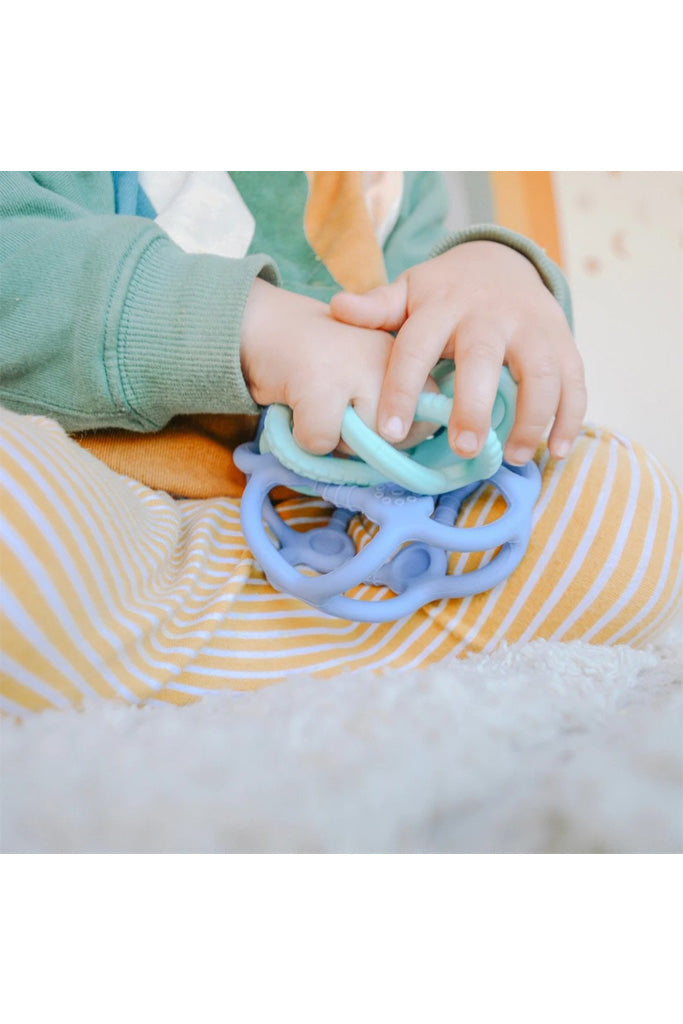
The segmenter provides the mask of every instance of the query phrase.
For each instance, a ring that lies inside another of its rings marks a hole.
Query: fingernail
[[[455,443],[455,448],[463,455],[467,456],[472,455],[476,452],[478,444],[476,435],[469,431],[465,431],[457,435]]]
[[[404,437],[405,433],[404,427],[400,418],[396,416],[391,416],[385,423],[382,432],[383,436],[388,440],[393,441],[399,441]]]
[[[562,459],[566,457],[569,453],[570,449],[570,443],[565,440],[558,442],[555,446],[555,458]]]
[[[533,452],[530,448],[521,447],[512,450],[508,459],[509,463],[521,465],[526,464],[533,457]]]

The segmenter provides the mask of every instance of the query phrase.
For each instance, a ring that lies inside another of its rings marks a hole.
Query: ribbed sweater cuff
[[[480,240],[493,241],[510,246],[528,258],[534,265],[543,281],[561,305],[569,324],[573,329],[573,315],[569,286],[560,268],[548,257],[543,249],[531,240],[507,228],[494,224],[476,224],[452,233],[434,248],[431,257],[438,256],[457,245],[467,242]]]
[[[274,285],[280,283],[277,268],[265,254],[235,260],[213,255],[185,253],[166,238],[156,238],[143,252],[130,279],[120,317],[116,345],[109,357],[117,362],[114,375],[110,364],[109,380],[116,379],[121,388],[120,400],[138,416],[142,430],[159,429],[175,415],[190,413],[231,413],[259,411],[245,384],[240,362],[240,330],[244,308],[255,277],[260,276]]]

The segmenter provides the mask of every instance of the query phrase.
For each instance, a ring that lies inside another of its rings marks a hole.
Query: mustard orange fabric
[[[560,235],[556,207],[552,174],[548,172],[491,172],[490,178],[495,206],[496,222],[515,231],[536,242],[558,266],[563,267]]]
[[[318,171],[308,172],[309,194],[304,216],[304,228],[309,243],[331,274],[344,290],[362,293],[387,282],[384,260],[363,192],[362,172]]]
[[[258,421],[257,416],[208,414],[204,415],[177,417],[160,432],[145,434],[117,429],[111,429],[75,435],[74,439],[113,470],[156,489],[183,498],[236,497],[241,496],[246,480],[235,464],[232,455],[234,448],[254,437]]]

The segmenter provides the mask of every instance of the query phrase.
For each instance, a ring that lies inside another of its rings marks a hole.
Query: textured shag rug
[[[683,851],[683,632],[678,624],[647,651],[539,641],[423,670],[374,676],[357,674],[323,682],[300,675],[281,685],[246,695],[219,695],[183,709],[92,705],[83,712],[43,713],[20,724],[1,722],[0,831],[2,852],[277,852],[662,853]]]

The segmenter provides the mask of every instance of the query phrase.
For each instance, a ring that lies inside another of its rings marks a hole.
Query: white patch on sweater
[[[255,224],[254,218],[227,172],[139,172],[139,182],[157,213],[155,220],[176,244],[189,253],[208,253],[231,258],[243,258],[247,253],[254,234]]]
[[[404,177],[403,172],[373,172],[363,171],[361,178],[364,198],[379,245],[383,247],[386,240],[396,224],[400,211],[403,197],[404,183]]]

